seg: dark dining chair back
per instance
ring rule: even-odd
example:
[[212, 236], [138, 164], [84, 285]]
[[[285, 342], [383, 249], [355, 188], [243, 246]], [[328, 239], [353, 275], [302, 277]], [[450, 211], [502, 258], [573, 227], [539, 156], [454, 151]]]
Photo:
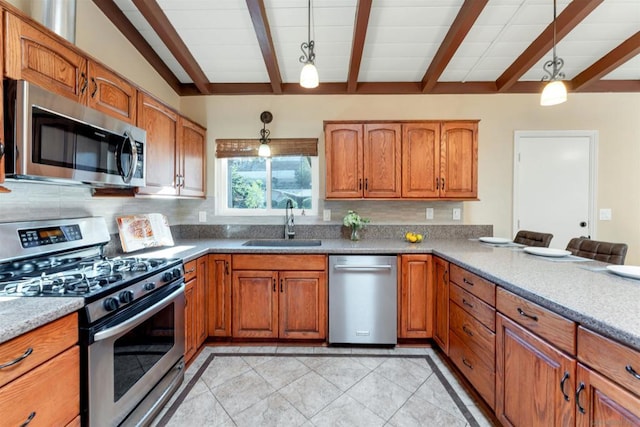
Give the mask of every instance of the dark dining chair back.
[[628, 247], [627, 244], [621, 243], [614, 243], [592, 240], [585, 237], [572, 238], [565, 249], [569, 251], [574, 255], [608, 263], [622, 265], [624, 263]]
[[537, 232], [525, 230], [519, 230], [512, 242], [520, 244], [527, 246], [548, 247], [553, 237], [554, 234]]

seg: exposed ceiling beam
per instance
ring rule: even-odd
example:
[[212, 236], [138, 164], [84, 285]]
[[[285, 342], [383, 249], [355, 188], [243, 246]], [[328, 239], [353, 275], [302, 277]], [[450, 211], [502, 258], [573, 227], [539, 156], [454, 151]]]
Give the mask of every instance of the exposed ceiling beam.
[[263, 0], [246, 0], [246, 2], [253, 24], [270, 80], [273, 92], [277, 94], [282, 93], [282, 81], [268, 21]]
[[489, 0], [466, 0], [462, 6], [432, 61], [422, 80], [422, 91], [426, 93], [432, 90], [448, 64], [463, 41]]
[[579, 91], [583, 88], [588, 86], [596, 82], [619, 66], [640, 53], [640, 30], [611, 51], [572, 79], [572, 86], [575, 91]]
[[135, 5], [139, 10], [172, 54], [191, 78], [196, 86], [202, 94], [207, 94], [209, 81], [183, 41], [158, 4], [156, 0], [132, 0]]
[[128, 19], [117, 5], [111, 0], [92, 0], [102, 12], [116, 27], [123, 35], [140, 53], [167, 83], [171, 86], [174, 91], [179, 92], [181, 85], [179, 81], [175, 75]]
[[360, 67], [370, 14], [372, 4], [372, 0], [359, 0], [357, 8], [354, 26], [354, 31], [347, 85], [347, 93], [353, 93], [356, 91]]
[[[553, 21], [546, 28], [529, 46], [507, 69], [496, 81], [496, 85], [499, 92], [508, 92], [508, 89], [517, 82], [519, 78], [533, 67], [553, 46]], [[556, 41], [560, 41], [598, 6], [605, 0], [582, 0], [570, 2], [556, 19]]]

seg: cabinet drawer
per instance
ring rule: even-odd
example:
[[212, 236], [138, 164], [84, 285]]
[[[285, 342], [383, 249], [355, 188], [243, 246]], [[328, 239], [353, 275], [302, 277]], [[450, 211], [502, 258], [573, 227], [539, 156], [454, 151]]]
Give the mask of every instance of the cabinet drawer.
[[578, 334], [577, 343], [578, 348], [577, 352], [579, 360], [639, 396], [640, 396], [640, 365], [640, 352], [625, 346], [582, 327], [578, 327]]
[[575, 356], [576, 348], [576, 324], [573, 322], [540, 306], [521, 297], [499, 288], [497, 292], [497, 310], [510, 318], [517, 323], [523, 326], [567, 353]]
[[450, 303], [450, 331], [456, 334], [461, 341], [489, 365], [495, 369], [495, 333], [491, 331], [484, 326], [477, 320], [454, 303]]
[[450, 300], [456, 303], [461, 308], [473, 316], [485, 326], [495, 333], [495, 309], [478, 298], [456, 285], [450, 285]]
[[240, 254], [232, 256], [232, 270], [262, 270], [277, 271], [281, 270], [304, 271], [326, 271], [326, 255], [299, 255], [283, 254], [261, 255]]
[[496, 295], [495, 297], [496, 289], [495, 284], [472, 273], [454, 264], [451, 264], [450, 269], [450, 281], [456, 284], [467, 291], [481, 299], [488, 304], [495, 307]]
[[77, 343], [78, 339], [78, 331], [77, 314], [74, 313], [24, 334], [0, 345], [0, 366], [18, 360], [15, 364], [0, 369], [0, 386], [9, 382]]
[[75, 346], [70, 349], [6, 385], [0, 389], [0, 408], [11, 408], [11, 410], [3, 410], [2, 417], [2, 425], [13, 426], [23, 425], [31, 414], [35, 414], [30, 425], [65, 426], [80, 414], [79, 405], [80, 400], [79, 389], [79, 348]]
[[197, 275], [197, 260], [193, 260], [184, 264], [184, 271], [185, 269], [184, 277], [184, 281], [187, 282], [196, 277]]
[[495, 407], [495, 370], [485, 364], [481, 357], [479, 356], [463, 343], [461, 339], [455, 334], [451, 334], [449, 338], [449, 356], [453, 362], [462, 372], [469, 381], [492, 409]]

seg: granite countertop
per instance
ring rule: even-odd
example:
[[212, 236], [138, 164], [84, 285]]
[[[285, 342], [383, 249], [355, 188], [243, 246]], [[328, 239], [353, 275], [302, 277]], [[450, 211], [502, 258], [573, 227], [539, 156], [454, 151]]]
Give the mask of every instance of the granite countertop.
[[[140, 256], [157, 257], [181, 257], [186, 262], [208, 253], [246, 253], [263, 254], [276, 253], [319, 254], [378, 254], [433, 253], [496, 283], [506, 289], [533, 301], [585, 326], [640, 350], [640, 281], [615, 276], [605, 270], [606, 264], [594, 261], [568, 261], [564, 258], [546, 258], [528, 254], [515, 247], [498, 247], [467, 239], [452, 239], [430, 240], [417, 244], [408, 243], [398, 239], [366, 239], [355, 242], [344, 239], [322, 239], [322, 246], [296, 247], [253, 247], [241, 246], [247, 239], [197, 239], [193, 240], [176, 240], [175, 246], [135, 253]], [[82, 304], [81, 299], [71, 298], [26, 298], [15, 301], [0, 301], [0, 343], [80, 308]]]

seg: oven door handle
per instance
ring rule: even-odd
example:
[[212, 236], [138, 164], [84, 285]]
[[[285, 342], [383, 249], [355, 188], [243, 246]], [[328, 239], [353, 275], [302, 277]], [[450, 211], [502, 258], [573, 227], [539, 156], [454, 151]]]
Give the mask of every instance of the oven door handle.
[[119, 334], [129, 329], [133, 325], [151, 317], [177, 297], [184, 292], [184, 283], [174, 292], [145, 310], [137, 314], [126, 321], [108, 329], [98, 332], [94, 334], [94, 342], [96, 342], [104, 340]]

